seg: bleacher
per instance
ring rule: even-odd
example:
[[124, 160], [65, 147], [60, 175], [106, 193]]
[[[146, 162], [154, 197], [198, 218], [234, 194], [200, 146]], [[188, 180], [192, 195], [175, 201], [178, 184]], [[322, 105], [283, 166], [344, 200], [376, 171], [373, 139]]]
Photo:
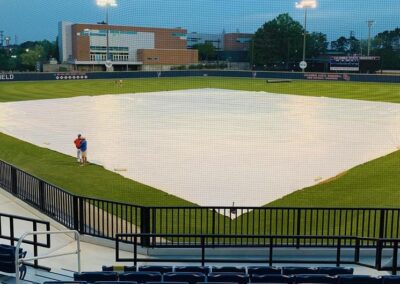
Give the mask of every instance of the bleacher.
[[[209, 284], [213, 283], [224, 284], [275, 283], [292, 284], [318, 283], [321, 284], [400, 284], [400, 276], [394, 275], [374, 276], [354, 274], [353, 268], [341, 267], [298, 267], [286, 266], [282, 267], [260, 266], [224, 266], [220, 267], [212, 266], [155, 266], [103, 266], [102, 271], [74, 273], [74, 282], [67, 283], [92, 283], [103, 284], [107, 283], [119, 284], [156, 284], [160, 283], [171, 284], [201, 284], [205, 283]], [[65, 283], [67, 282], [44, 282], [48, 284]]]

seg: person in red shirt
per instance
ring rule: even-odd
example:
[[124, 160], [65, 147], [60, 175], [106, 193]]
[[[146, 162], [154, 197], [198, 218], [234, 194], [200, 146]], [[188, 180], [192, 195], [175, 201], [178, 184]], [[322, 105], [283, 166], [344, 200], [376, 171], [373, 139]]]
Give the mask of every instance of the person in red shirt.
[[81, 134], [78, 134], [77, 138], [74, 141], [75, 146], [77, 150], [77, 161], [80, 162], [81, 162], [81, 149], [80, 151], [81, 145]]

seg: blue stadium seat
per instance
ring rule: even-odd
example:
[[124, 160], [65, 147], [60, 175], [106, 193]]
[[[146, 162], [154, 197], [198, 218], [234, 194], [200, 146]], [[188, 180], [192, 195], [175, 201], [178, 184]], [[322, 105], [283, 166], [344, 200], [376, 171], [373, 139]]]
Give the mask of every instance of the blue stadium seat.
[[134, 266], [102, 266], [102, 271], [108, 271], [121, 272], [125, 272], [136, 271], [136, 267]]
[[349, 274], [349, 275], [353, 274], [354, 270], [353, 268], [339, 267], [317, 267], [317, 273], [320, 274], [327, 274], [332, 276], [335, 275], [344, 275]]
[[173, 267], [171, 266], [140, 266], [138, 271], [159, 272], [162, 274], [167, 272], [171, 272], [173, 271]]
[[135, 281], [139, 283], [156, 282], [161, 282], [162, 280], [162, 274], [159, 272], [149, 272], [143, 271], [141, 272], [126, 272], [119, 274], [119, 280], [122, 281]]
[[[15, 273], [15, 258], [16, 260], [15, 251], [15, 247], [10, 245], [0, 244], [0, 271], [6, 273]], [[26, 274], [26, 266], [22, 264], [19, 268], [20, 277], [19, 278], [23, 280]], [[25, 250], [24, 252], [22, 248], [20, 248], [19, 253], [19, 258], [23, 258], [26, 256], [26, 252]]]
[[386, 275], [381, 277], [382, 280], [382, 284], [400, 284], [400, 275]]
[[91, 283], [99, 281], [117, 281], [118, 279], [118, 274], [115, 272], [111, 272], [108, 271], [104, 272], [88, 272], [74, 273], [74, 281], [85, 281]]
[[164, 282], [148, 282], [145, 284], [189, 284], [186, 282], [166, 282], [162, 281]]
[[382, 279], [379, 278], [366, 275], [339, 275], [338, 277], [339, 279], [339, 283], [342, 284], [380, 284], [382, 283]]
[[247, 272], [250, 276], [254, 274], [262, 275], [267, 274], [281, 274], [281, 268], [270, 266], [248, 266], [247, 268]]
[[198, 282], [205, 282], [206, 278], [205, 274], [197, 272], [168, 272], [170, 273], [165, 273], [163, 276], [163, 281], [166, 282], [185, 282], [191, 284], [195, 284]]
[[95, 282], [95, 284], [138, 284], [137, 282], [133, 281], [99, 281]]
[[282, 270], [282, 274], [285, 275], [306, 274], [319, 274], [317, 270], [317, 269], [309, 267], [283, 267]]
[[294, 280], [294, 277], [292, 276], [284, 275], [270, 274], [267, 274], [263, 275], [252, 275], [251, 280], [250, 278], [251, 283], [283, 283], [292, 284]]
[[208, 275], [207, 280], [209, 282], [231, 282], [241, 284], [245, 284], [249, 282], [249, 278], [247, 274], [242, 273], [228, 272], [219, 272], [217, 273], [213, 272]]
[[206, 266], [176, 266], [174, 271], [177, 272], [198, 272], [206, 274], [210, 273], [210, 267]]
[[235, 284], [237, 283], [231, 282], [199, 282], [196, 284]]
[[226, 266], [221, 267], [217, 267], [213, 266], [212, 268], [212, 272], [214, 273], [227, 272], [244, 273], [246, 273], [246, 268], [244, 267]]
[[337, 284], [338, 282], [338, 278], [336, 277], [330, 276], [326, 274], [298, 274], [294, 275], [294, 283], [297, 284], [309, 283], [328, 284]]
[[43, 282], [43, 284], [85, 284], [88, 282], [84, 281], [45, 281], [47, 282]]

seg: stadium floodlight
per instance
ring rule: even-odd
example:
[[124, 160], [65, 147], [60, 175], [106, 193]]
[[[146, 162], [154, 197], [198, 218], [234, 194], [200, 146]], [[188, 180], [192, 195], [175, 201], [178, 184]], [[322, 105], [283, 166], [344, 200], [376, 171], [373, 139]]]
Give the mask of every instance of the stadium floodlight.
[[[313, 9], [317, 7], [317, 0], [303, 0], [300, 2], [296, 2], [295, 6], [299, 9], [304, 9], [305, 13], [304, 22], [303, 43], [303, 51], [302, 62], [305, 62], [306, 48], [306, 44], [307, 24], [307, 11], [309, 8]], [[302, 68], [303, 73], [305, 69], [306, 68]]]
[[317, 3], [316, 0], [303, 0], [300, 2], [296, 2], [296, 8], [300, 9], [315, 8], [317, 7]]
[[96, 0], [97, 5], [101, 7], [105, 7], [106, 9], [106, 23], [107, 27], [106, 36], [106, 61], [108, 61], [110, 60], [109, 47], [109, 23], [108, 8], [111, 7], [116, 7], [117, 5], [117, 4], [116, 0]]
[[113, 7], [117, 6], [116, 0], [96, 0], [97, 5], [100, 6], [104, 7], [108, 6], [112, 6]]

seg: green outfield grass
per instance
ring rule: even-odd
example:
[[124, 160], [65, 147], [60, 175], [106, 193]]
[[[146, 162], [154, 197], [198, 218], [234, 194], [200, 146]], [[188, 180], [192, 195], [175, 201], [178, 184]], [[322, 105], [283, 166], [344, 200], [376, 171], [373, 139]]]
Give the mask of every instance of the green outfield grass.
[[[354, 99], [400, 103], [400, 84], [367, 83], [296, 81], [289, 83], [268, 84], [260, 79], [195, 77], [186, 78], [133, 79], [124, 81], [123, 86], [116, 85], [113, 80], [69, 81], [25, 82], [10, 82], [0, 83], [0, 102], [72, 97], [76, 96], [144, 92], [200, 88], [218, 88], [257, 91], [314, 96], [322, 96], [346, 99]], [[134, 203], [140, 205], [173, 205], [180, 206], [193, 204], [150, 187], [124, 178], [101, 167], [96, 165], [80, 168], [74, 158], [59, 153], [35, 146], [0, 133], [0, 158], [73, 193], [117, 201]], [[369, 207], [397, 207], [400, 199], [400, 192], [396, 187], [400, 182], [400, 155], [398, 151], [389, 155], [351, 169], [343, 175], [328, 182], [298, 191], [268, 205], [275, 206], [313, 206], [352, 207], [356, 206]]]
[[0, 102], [71, 97], [80, 96], [109, 94], [130, 93], [175, 90], [202, 88], [218, 88], [239, 90], [260, 91], [264, 91], [276, 93], [301, 95], [308, 96], [322, 96], [345, 99], [354, 99], [400, 103], [400, 84], [345, 82], [305, 81], [294, 81], [291, 83], [275, 83], [269, 84], [263, 79], [237, 78], [197, 77], [186, 77], [184, 78], [172, 78], [126, 79], [121, 87], [112, 80], [63, 81], [31, 82], [4, 82], [0, 83]]

